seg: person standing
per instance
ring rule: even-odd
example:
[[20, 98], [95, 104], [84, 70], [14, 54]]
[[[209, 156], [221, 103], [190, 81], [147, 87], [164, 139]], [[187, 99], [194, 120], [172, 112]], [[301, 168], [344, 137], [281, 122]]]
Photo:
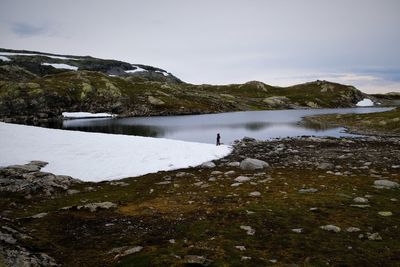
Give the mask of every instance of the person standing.
[[221, 136], [220, 138], [220, 133], [217, 133], [216, 141], [216, 145], [218, 146], [222, 143], [220, 143]]

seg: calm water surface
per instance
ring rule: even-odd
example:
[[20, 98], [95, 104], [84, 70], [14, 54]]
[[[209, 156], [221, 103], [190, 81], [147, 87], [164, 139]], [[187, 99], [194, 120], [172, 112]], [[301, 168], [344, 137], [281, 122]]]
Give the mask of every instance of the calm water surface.
[[343, 128], [337, 128], [323, 129], [309, 125], [298, 125], [303, 116], [338, 113], [338, 114], [379, 112], [390, 110], [390, 108], [346, 108], [344, 109], [330, 109], [296, 110], [254, 111], [199, 115], [171, 116], [149, 117], [121, 118], [89, 119], [66, 120], [56, 128], [84, 131], [145, 136], [209, 143], [215, 143], [216, 134], [221, 133], [221, 143], [228, 144], [237, 139], [241, 139], [245, 136], [252, 137], [258, 139], [267, 139], [280, 137], [309, 135], [320, 136], [331, 136], [335, 137], [348, 136], [353, 135], [345, 133]]

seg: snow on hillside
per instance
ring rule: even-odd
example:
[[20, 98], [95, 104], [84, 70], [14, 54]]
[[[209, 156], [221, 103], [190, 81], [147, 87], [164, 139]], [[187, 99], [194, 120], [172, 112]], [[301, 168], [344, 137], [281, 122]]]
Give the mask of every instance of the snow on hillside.
[[109, 117], [113, 117], [114, 115], [107, 113], [99, 113], [81, 112], [63, 112], [62, 115], [65, 118], [76, 118], [74, 119], [81, 118], [100, 118]]
[[372, 102], [370, 99], [364, 98], [363, 100], [359, 101], [356, 105], [356, 106], [363, 107], [370, 106], [374, 106], [373, 100]]
[[18, 55], [23, 56], [41, 56], [55, 59], [70, 60], [79, 60], [81, 59], [69, 57], [55, 56], [43, 54], [26, 53], [22, 53], [6, 52], [0, 52], [0, 55], [5, 56], [14, 56]]
[[66, 64], [49, 63], [43, 63], [40, 65], [51, 66], [57, 69], [67, 69], [77, 71], [78, 69], [78, 67], [73, 66]]
[[4, 56], [0, 56], [0, 60], [3, 61], [10, 61], [10, 59]]
[[86, 181], [95, 181], [110, 180], [147, 174], [164, 170], [170, 170], [199, 165], [204, 162], [224, 157], [230, 153], [231, 148], [227, 146], [221, 146], [155, 138], [120, 135], [95, 133], [50, 129], [31, 126], [4, 123], [0, 122], [0, 166], [6, 166], [16, 164], [25, 164], [32, 160], [42, 160], [50, 163], [41, 170], [60, 175], [68, 175]]
[[147, 72], [147, 70], [142, 68], [138, 66], [132, 65], [132, 66], [137, 68], [133, 70], [127, 70], [124, 72], [129, 73], [144, 72]]

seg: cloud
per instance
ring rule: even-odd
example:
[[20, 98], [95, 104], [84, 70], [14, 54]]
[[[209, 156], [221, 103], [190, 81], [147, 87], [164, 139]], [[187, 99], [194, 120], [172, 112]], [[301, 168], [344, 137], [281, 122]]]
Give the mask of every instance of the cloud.
[[11, 31], [20, 37], [28, 37], [40, 35], [43, 35], [49, 32], [49, 28], [46, 26], [41, 26], [33, 25], [28, 23], [18, 22], [20, 23], [15, 23], [11, 25]]

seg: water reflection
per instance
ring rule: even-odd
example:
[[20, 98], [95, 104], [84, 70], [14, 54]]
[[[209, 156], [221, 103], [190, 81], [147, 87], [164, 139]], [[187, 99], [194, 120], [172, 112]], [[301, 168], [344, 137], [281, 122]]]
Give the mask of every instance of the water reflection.
[[280, 137], [309, 135], [322, 136], [352, 136], [349, 134], [345, 133], [343, 128], [328, 128], [325, 126], [317, 124], [306, 124], [298, 125], [302, 117], [312, 115], [337, 113], [341, 114], [350, 113], [358, 113], [379, 112], [388, 110], [391, 108], [349, 108], [345, 109], [292, 110], [237, 112], [215, 114], [180, 116], [124, 118], [118, 119], [114, 118], [67, 120], [58, 126], [50, 126], [50, 127], [84, 131], [144, 136], [210, 143], [215, 143], [216, 133], [220, 133], [222, 138], [222, 142], [226, 144], [246, 136], [253, 137], [259, 139], [266, 139]]

